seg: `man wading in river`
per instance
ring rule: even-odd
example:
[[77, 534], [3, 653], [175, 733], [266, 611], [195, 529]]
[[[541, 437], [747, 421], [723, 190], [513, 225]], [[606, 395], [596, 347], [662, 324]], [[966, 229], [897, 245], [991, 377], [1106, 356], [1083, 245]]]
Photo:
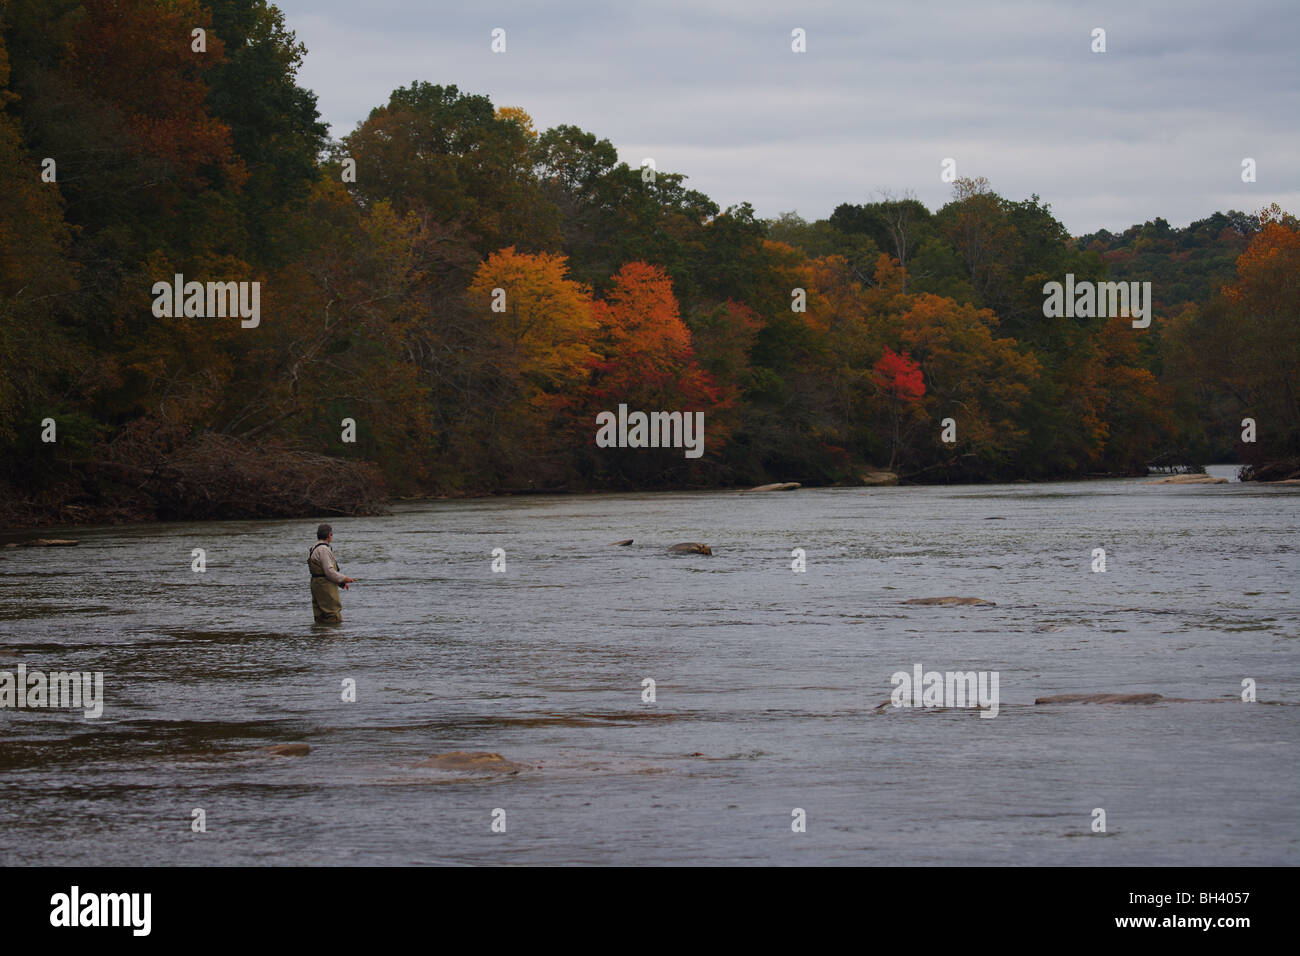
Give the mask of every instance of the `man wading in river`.
[[328, 524], [320, 524], [317, 533], [318, 540], [309, 553], [308, 564], [311, 577], [310, 585], [314, 615], [316, 623], [342, 623], [339, 584], [345, 589], [356, 580], [339, 573], [337, 561], [330, 546], [332, 538], [332, 527]]

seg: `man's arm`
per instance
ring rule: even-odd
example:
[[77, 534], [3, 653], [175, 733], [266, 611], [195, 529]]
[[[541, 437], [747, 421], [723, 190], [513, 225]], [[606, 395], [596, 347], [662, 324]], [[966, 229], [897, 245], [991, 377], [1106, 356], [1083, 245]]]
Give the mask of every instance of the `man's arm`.
[[338, 572], [335, 567], [337, 563], [332, 551], [327, 544], [326, 548], [329, 552], [329, 559], [321, 561], [322, 570], [328, 580], [337, 585], [345, 585], [353, 580]]

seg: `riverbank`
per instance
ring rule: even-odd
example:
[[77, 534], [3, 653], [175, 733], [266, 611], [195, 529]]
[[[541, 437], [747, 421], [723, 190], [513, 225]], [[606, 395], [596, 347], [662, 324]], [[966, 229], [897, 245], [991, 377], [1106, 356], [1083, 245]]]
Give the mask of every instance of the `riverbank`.
[[[778, 485], [836, 488], [906, 486], [919, 487], [984, 487], [1002, 484], [1042, 484], [1077, 481], [1092, 482], [1131, 478], [1158, 477], [1165, 473], [1150, 472], [1147, 476], [1102, 474], [1088, 474], [975, 482], [911, 481], [879, 470], [865, 469], [860, 483], [817, 485], [784, 480], [768, 485], [728, 485], [642, 488], [569, 487], [546, 489], [524, 488], [477, 491], [444, 491], [395, 496], [375, 494], [372, 487], [362, 506], [350, 510], [340, 507], [342, 496], [334, 493], [328, 502], [311, 508], [282, 494], [279, 504], [264, 501], [240, 511], [237, 504], [223, 513], [215, 513], [210, 490], [197, 513], [184, 513], [174, 491], [161, 509], [135, 488], [125, 501], [87, 502], [84, 492], [69, 496], [69, 500], [57, 502], [22, 500], [11, 492], [0, 494], [0, 542], [29, 531], [88, 526], [121, 526], [201, 520], [311, 519], [386, 515], [394, 504], [521, 497], [551, 497], [575, 495], [717, 491], [745, 493]], [[1208, 466], [1220, 477], [1263, 484], [1284, 482], [1271, 476], [1286, 472], [1293, 483], [1300, 475], [1283, 465], [1254, 470], [1252, 479], [1240, 477], [1245, 466], [1238, 463], [1218, 463]], [[348, 483], [355, 491], [365, 475]], [[237, 502], [237, 495], [226, 493], [226, 502]]]
[[[526, 488], [479, 491], [445, 491], [410, 495], [371, 497], [369, 507], [346, 512], [336, 508], [288, 509], [272, 512], [263, 507], [254, 511], [214, 516], [179, 514], [174, 499], [164, 514], [137, 493], [125, 501], [87, 503], [81, 493], [69, 501], [43, 502], [21, 499], [12, 492], [0, 490], [0, 539], [5, 533], [80, 526], [118, 526], [198, 520], [215, 517], [219, 520], [277, 519], [355, 517], [384, 515], [394, 504], [521, 497], [556, 497], [572, 495], [712, 491], [751, 492], [758, 486], [747, 484], [695, 486], [664, 486], [652, 488], [609, 488], [603, 487], [534, 489]], [[817, 485], [795, 482], [778, 482], [805, 487], [881, 487], [913, 484], [917, 486], [944, 485], [954, 487], [991, 485], [1005, 482], [975, 482], [953, 483], [899, 481], [896, 475], [890, 480], [881, 480], [882, 472], [868, 472], [861, 483]], [[1066, 480], [1102, 480], [1118, 477], [1111, 475], [1087, 475], [1083, 476], [1039, 479], [1037, 483]], [[1016, 479], [1013, 483], [1034, 484], [1030, 479]]]
[[[91, 526], [108, 527], [178, 523], [202, 519], [176, 515], [162, 516], [142, 506], [69, 504], [56, 506], [44, 506], [11, 501], [0, 505], [0, 544], [32, 537], [32, 533]], [[383, 516], [396, 506], [427, 502], [477, 501], [517, 497], [549, 498], [575, 496], [637, 494], [673, 494], [685, 492], [729, 492], [747, 494], [756, 491], [755, 485], [637, 489], [586, 488], [540, 489], [506, 489], [482, 492], [444, 492], [386, 497], [375, 510], [348, 515], [337, 511], [318, 510], [292, 514], [233, 515], [216, 520], [240, 521], [257, 519], [310, 520], [344, 517]], [[1067, 482], [1098, 482], [1131, 479], [1146, 480], [1144, 476], [1086, 475], [1046, 479], [953, 483], [888, 482], [880, 479], [884, 472], [864, 472], [862, 484], [804, 485], [800, 488], [919, 487], [979, 488], [1000, 485], [1040, 485]], [[1205, 466], [1209, 473], [1232, 482], [1238, 481], [1242, 465], [1235, 463], [1218, 463]], [[1281, 481], [1256, 481], [1257, 484], [1285, 484]], [[796, 486], [799, 482], [781, 483]]]

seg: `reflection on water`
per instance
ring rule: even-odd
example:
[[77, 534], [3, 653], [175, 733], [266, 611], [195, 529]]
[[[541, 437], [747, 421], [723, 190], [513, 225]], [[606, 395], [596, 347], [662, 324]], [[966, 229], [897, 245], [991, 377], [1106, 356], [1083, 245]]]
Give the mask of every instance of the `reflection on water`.
[[[313, 625], [305, 562], [316, 522], [239, 522], [61, 530], [78, 548], [0, 550], [0, 669], [103, 671], [106, 703], [98, 721], [71, 710], [0, 710], [0, 864], [492, 863], [1144, 863], [1297, 862], [1297, 796], [1300, 491], [1288, 486], [1145, 486], [1138, 480], [957, 488], [814, 489], [746, 496], [726, 492], [509, 498], [403, 505], [388, 517], [334, 521], [338, 560], [359, 583], [345, 594], [342, 626]], [[890, 674], [918, 663], [928, 670], [998, 670], [1002, 705], [995, 720], [971, 710], [874, 710], [891, 696]], [[1036, 705], [1036, 697], [1098, 691], [1159, 694], [1203, 702], [1138, 705]], [[447, 751], [497, 752], [505, 761], [461, 772], [417, 764]], [[997, 606], [912, 606], [906, 598], [978, 595]], [[1092, 808], [1106, 808], [1110, 840], [1089, 839]], [[677, 541], [707, 541], [714, 556], [667, 554]], [[1243, 678], [1255, 680], [1262, 705], [1239, 704]], [[793, 807], [807, 810], [807, 833], [790, 832]], [[307, 743], [306, 755], [279, 756], [268, 746]], [[208, 832], [191, 833], [192, 809], [205, 809]], [[507, 833], [491, 832], [493, 809], [507, 809]], [[1106, 548], [1107, 573], [1089, 571], [1096, 547]], [[206, 549], [207, 572], [190, 571], [194, 547]], [[805, 549], [807, 572], [791, 572], [794, 548]], [[506, 573], [491, 572], [495, 547], [506, 550]]]

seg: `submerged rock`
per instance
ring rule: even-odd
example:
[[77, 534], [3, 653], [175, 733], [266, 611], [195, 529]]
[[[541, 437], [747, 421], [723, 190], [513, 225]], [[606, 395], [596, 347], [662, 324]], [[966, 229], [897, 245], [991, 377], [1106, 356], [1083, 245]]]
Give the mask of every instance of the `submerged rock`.
[[1069, 694], [1049, 696], [1035, 699], [1035, 704], [1072, 703], [1107, 703], [1130, 704], [1151, 704], [1164, 700], [1163, 696], [1157, 693], [1119, 694], [1113, 693], [1087, 693], [1083, 694]]
[[292, 743], [290, 744], [279, 744], [273, 745], [263, 748], [266, 752], [277, 755], [286, 756], [304, 756], [310, 753], [310, 746], [304, 743]]
[[667, 549], [673, 553], [697, 553], [711, 556], [713, 552], [710, 547], [706, 544], [695, 542], [682, 542], [671, 546]]
[[1156, 693], [1119, 694], [1112, 693], [1087, 693], [1083, 694], [1069, 694], [1049, 696], [1036, 699], [1034, 704], [1081, 703], [1145, 704], [1164, 703], [1219, 703], [1235, 701], [1235, 697], [1212, 698], [1208, 699], [1182, 698], [1168, 698]]
[[785, 482], [781, 483], [772, 483], [758, 486], [748, 489], [748, 492], [784, 491], [797, 489], [801, 487], [801, 484], [797, 482]]
[[944, 606], [961, 605], [986, 606], [996, 606], [995, 602], [973, 597], [943, 596], [945, 597], [917, 598], [910, 599], [902, 602], [911, 605], [940, 605]]
[[632, 544], [634, 539], [626, 539], [618, 541], [612, 543], [613, 546], [627, 546]]
[[503, 758], [501, 754], [493, 752], [472, 752], [456, 751], [443, 754], [436, 754], [416, 763], [416, 767], [427, 767], [447, 771], [464, 771], [488, 773], [518, 773], [525, 766]]

